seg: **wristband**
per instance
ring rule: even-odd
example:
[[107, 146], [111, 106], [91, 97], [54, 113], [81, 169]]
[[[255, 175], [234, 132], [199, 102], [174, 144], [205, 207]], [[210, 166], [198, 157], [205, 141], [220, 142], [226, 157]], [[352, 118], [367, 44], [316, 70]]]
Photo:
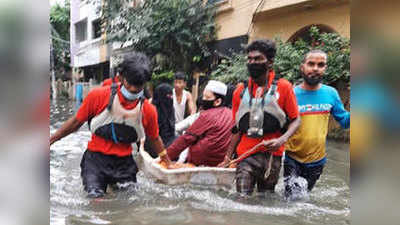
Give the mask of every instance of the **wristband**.
[[158, 154], [158, 155], [160, 158], [166, 155], [167, 155], [167, 151], [164, 149], [163, 151]]
[[238, 130], [237, 126], [234, 126], [231, 130], [232, 135], [233, 134], [237, 134], [239, 132], [239, 128]]

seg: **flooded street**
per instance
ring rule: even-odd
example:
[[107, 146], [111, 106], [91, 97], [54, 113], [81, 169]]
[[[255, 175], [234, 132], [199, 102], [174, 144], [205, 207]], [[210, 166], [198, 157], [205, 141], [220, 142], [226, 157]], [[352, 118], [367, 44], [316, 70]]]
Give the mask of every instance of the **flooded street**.
[[[350, 204], [349, 171], [350, 167], [348, 149], [348, 144], [328, 142], [328, 161], [321, 177], [311, 194], [293, 202], [283, 201], [283, 179], [279, 180], [276, 193], [271, 195], [264, 199], [254, 196], [245, 203], [235, 200], [235, 190], [222, 190], [208, 187], [187, 185], [171, 186], [155, 183], [151, 179], [144, 177], [142, 172], [138, 172], [138, 184], [136, 188], [125, 192], [113, 192], [110, 188], [105, 198], [99, 200], [87, 199], [82, 185], [80, 174], [80, 162], [90, 136], [86, 123], [78, 132], [72, 134], [57, 142], [51, 146], [50, 179], [50, 224], [54, 225], [73, 224], [116, 224], [120, 225], [145, 224], [155, 225], [160, 224], [167, 224], [176, 225], [181, 224], [204, 225], [222, 224], [237, 225], [251, 225], [322, 224], [350, 224]], [[77, 107], [74, 102], [57, 100], [50, 105], [50, 132], [52, 133], [61, 126], [64, 121], [74, 114]]]

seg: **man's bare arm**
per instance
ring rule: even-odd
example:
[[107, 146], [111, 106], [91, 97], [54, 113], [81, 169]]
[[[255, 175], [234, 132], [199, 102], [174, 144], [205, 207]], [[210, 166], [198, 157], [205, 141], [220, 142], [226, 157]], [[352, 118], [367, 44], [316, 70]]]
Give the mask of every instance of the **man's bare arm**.
[[149, 139], [151, 146], [165, 163], [167, 163], [167, 167], [169, 167], [171, 165], [171, 161], [168, 156], [164, 147], [164, 145], [160, 137], [160, 135], [158, 138], [154, 139]]
[[73, 117], [67, 120], [61, 127], [61, 128], [56, 131], [50, 138], [50, 145], [64, 137], [74, 132], [80, 128], [83, 124], [83, 123], [78, 120], [77, 120], [75, 116], [73, 116]]
[[192, 95], [189, 92], [187, 95], [187, 100], [189, 115], [192, 115], [196, 113], [196, 106], [193, 99]]
[[283, 135], [278, 138], [273, 139], [266, 141], [264, 141], [264, 145], [266, 146], [268, 150], [273, 151], [275, 151], [279, 149], [279, 147], [286, 143], [291, 136], [296, 132], [299, 127], [301, 123], [301, 121], [300, 117], [298, 117], [292, 121], [291, 122], [288, 127], [288, 129]]
[[240, 141], [241, 137], [241, 135], [239, 131], [238, 133], [234, 134], [233, 135], [231, 139], [230, 144], [229, 144], [227, 152], [223, 161], [218, 166], [218, 167], [222, 167], [227, 165], [231, 159], [233, 154], [236, 149], [236, 148]]
[[287, 141], [297, 130], [300, 126], [301, 122], [300, 116], [299, 116], [291, 122], [288, 127], [288, 130], [280, 137], [282, 137]]

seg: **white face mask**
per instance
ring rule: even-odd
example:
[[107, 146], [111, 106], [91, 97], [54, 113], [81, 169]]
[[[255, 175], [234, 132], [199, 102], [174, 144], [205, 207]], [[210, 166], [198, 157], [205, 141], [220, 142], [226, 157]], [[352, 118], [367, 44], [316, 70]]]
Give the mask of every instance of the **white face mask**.
[[134, 94], [129, 91], [122, 85], [121, 90], [122, 95], [127, 99], [131, 101], [138, 99], [143, 97], [144, 93], [144, 90], [143, 90], [138, 93]]

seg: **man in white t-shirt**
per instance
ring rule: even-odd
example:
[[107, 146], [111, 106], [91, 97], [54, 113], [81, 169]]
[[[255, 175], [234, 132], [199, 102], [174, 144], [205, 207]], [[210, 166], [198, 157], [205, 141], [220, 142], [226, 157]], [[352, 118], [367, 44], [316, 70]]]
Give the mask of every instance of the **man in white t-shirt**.
[[[184, 73], [182, 72], [176, 72], [175, 75], [174, 83], [173, 96], [173, 103], [175, 114], [175, 123], [177, 123], [181, 121], [185, 118], [185, 114], [190, 115], [196, 113], [196, 107], [193, 100], [191, 93], [183, 89], [186, 87], [186, 77]], [[187, 108], [188, 112], [186, 114], [186, 110]]]

